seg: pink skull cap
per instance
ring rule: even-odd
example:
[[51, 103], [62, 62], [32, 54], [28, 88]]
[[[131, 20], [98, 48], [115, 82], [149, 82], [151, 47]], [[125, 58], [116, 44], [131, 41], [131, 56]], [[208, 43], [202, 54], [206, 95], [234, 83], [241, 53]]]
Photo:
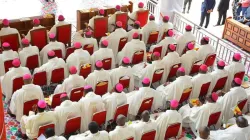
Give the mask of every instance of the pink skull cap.
[[65, 19], [63, 15], [59, 15], [58, 17], [58, 21], [64, 21], [64, 19]]
[[170, 102], [170, 106], [173, 108], [177, 108], [179, 104], [180, 103], [176, 100], [171, 100]]
[[188, 31], [191, 31], [192, 30], [192, 26], [190, 25], [188, 25], [184, 28]]
[[124, 57], [122, 61], [124, 64], [129, 64], [130, 63], [130, 59], [128, 57]]
[[123, 85], [119, 83], [118, 84], [117, 83], [115, 87], [116, 91], [121, 92], [123, 91]]
[[207, 65], [203, 64], [200, 66], [200, 70], [206, 72], [207, 72], [208, 68], [207, 69]]
[[71, 66], [69, 70], [71, 74], [76, 74], [77, 72], [77, 70], [75, 66]]
[[80, 42], [75, 42], [74, 44], [74, 48], [77, 49], [81, 48], [82, 46]]
[[91, 33], [93, 32], [89, 31], [85, 33], [87, 36], [91, 36], [93, 34]]
[[242, 84], [242, 80], [239, 78], [235, 78], [234, 81], [236, 84], [241, 85]]
[[173, 44], [169, 44], [169, 48], [171, 51], [175, 51], [176, 50], [176, 46]]
[[7, 19], [3, 19], [2, 23], [3, 23], [4, 26], [9, 26], [9, 20]]
[[121, 21], [117, 21], [116, 24], [116, 26], [121, 27], [122, 27], [122, 22]]
[[121, 10], [121, 6], [120, 5], [116, 5], [115, 9], [116, 7], [116, 10]]
[[222, 67], [226, 66], [225, 65], [225, 62], [221, 60], [220, 61], [219, 60], [217, 64]]
[[185, 72], [185, 71], [184, 67], [180, 67], [179, 69], [178, 67], [178, 71], [186, 73]]
[[36, 19], [33, 20], [33, 22], [35, 25], [39, 25], [40, 24], [40, 20], [36, 18]]
[[142, 83], [147, 84], [151, 83], [150, 82], [150, 79], [146, 77], [146, 78], [143, 79]]
[[239, 53], [235, 53], [233, 57], [234, 59], [239, 61], [241, 58], [241, 54]]
[[208, 42], [209, 42], [209, 37], [203, 37], [204, 40]]
[[12, 61], [12, 65], [15, 67], [19, 67], [21, 63], [20, 60], [21, 59], [16, 58]]
[[218, 96], [216, 92], [213, 92], [211, 95], [212, 100], [215, 102], [218, 100]]
[[43, 109], [46, 108], [46, 102], [43, 100], [39, 100], [37, 106], [38, 104], [38, 107]]
[[165, 16], [162, 18], [166, 21], [169, 21], [169, 16]]
[[23, 43], [21, 44], [29, 45], [29, 40], [25, 38], [23, 38], [21, 42]]
[[10, 46], [11, 45], [7, 42], [5, 42], [1, 45], [5, 48], [9, 48]]
[[109, 44], [108, 40], [103, 40], [102, 43], [104, 46], [108, 47], [108, 43]]
[[194, 44], [191, 42], [190, 41], [187, 45], [187, 47], [189, 50], [193, 50], [194, 48]]
[[50, 57], [51, 57], [55, 56], [55, 52], [53, 50], [49, 50], [51, 51], [48, 51], [47, 55]]
[[160, 57], [160, 53], [158, 52], [154, 52], [153, 54], [155, 55], [153, 56]]
[[144, 3], [143, 2], [139, 2], [138, 6], [139, 8], [143, 8], [144, 7]]
[[61, 98], [67, 97], [67, 95], [68, 94], [64, 93], [60, 95], [60, 99]]
[[96, 61], [95, 65], [97, 66], [95, 67], [102, 68], [103, 66], [103, 62], [99, 60], [97, 61]]
[[173, 30], [171, 29], [167, 31], [168, 36], [172, 37], [174, 34]]
[[134, 33], [133, 34], [133, 39], [137, 39], [139, 36], [140, 35], [136, 32]]
[[31, 74], [24, 74], [23, 76], [23, 80], [28, 80], [32, 78]]
[[154, 15], [151, 14], [149, 18], [150, 20], [154, 20], [155, 19]]
[[104, 9], [100, 9], [99, 12], [101, 15], [104, 15]]
[[135, 25], [136, 24], [140, 26], [140, 21], [135, 21]]
[[84, 86], [85, 91], [87, 89], [89, 89], [93, 87], [91, 85], [88, 85]]
[[49, 36], [50, 39], [54, 39], [56, 35], [54, 33], [50, 33]]

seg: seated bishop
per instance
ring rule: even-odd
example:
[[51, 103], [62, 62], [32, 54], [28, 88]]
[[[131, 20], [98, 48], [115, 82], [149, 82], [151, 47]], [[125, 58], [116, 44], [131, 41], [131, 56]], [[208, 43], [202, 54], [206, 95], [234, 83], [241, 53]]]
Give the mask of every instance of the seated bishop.
[[174, 27], [172, 23], [170, 22], [169, 21], [170, 17], [168, 16], [164, 16], [162, 22], [163, 20], [163, 22], [159, 28], [159, 32], [158, 41], [159, 43], [163, 38], [164, 40], [163, 36], [164, 38], [164, 33], [165, 33], [169, 30], [173, 30], [173, 26]]
[[[3, 36], [13, 34], [18, 34], [18, 39], [20, 45], [21, 43], [21, 38], [19, 33], [17, 29], [15, 28], [11, 28], [9, 25], [10, 23], [8, 19], [3, 19], [2, 22], [2, 27], [0, 31], [0, 36]], [[1, 44], [5, 42], [0, 42]]]
[[130, 42], [133, 38], [133, 34], [136, 32], [140, 35], [142, 36], [142, 34], [140, 26], [140, 22], [139, 21], [135, 21], [133, 25], [133, 29], [131, 29], [128, 33], [128, 42]]
[[159, 30], [158, 27], [157, 22], [156, 24], [155, 17], [152, 15], [150, 15], [149, 18], [149, 20], [147, 24], [142, 28], [142, 32], [143, 36], [142, 37], [142, 42], [143, 40], [145, 44], [147, 44], [149, 37], [152, 32], [155, 32]]
[[116, 18], [117, 14], [119, 14], [123, 13], [121, 10], [121, 6], [120, 5], [116, 5], [115, 10], [116, 10], [114, 14], [111, 15], [108, 19], [108, 30], [109, 32], [113, 32], [115, 28]]
[[201, 45], [198, 50], [197, 53], [198, 51], [199, 60], [202, 60], [202, 63], [204, 63], [206, 59], [209, 55], [214, 54], [216, 53], [212, 45], [210, 44], [209, 43], [209, 38], [207, 37], [203, 37], [200, 42], [201, 44]]
[[[36, 18], [33, 20], [33, 28], [29, 30], [29, 31], [25, 37], [26, 38], [30, 41], [31, 41], [31, 31], [44, 28], [47, 28], [41, 25], [40, 24], [40, 20]], [[25, 36], [23, 35], [22, 35], [23, 37]]]
[[57, 35], [57, 27], [64, 26], [62, 25], [67, 25], [70, 23], [65, 22], [65, 17], [63, 15], [59, 15], [58, 18], [58, 22], [52, 27], [48, 33], [50, 34], [51, 33], [55, 33], [53, 34]]
[[98, 15], [94, 16], [89, 20], [88, 27], [89, 27], [92, 29], [90, 30], [94, 30], [94, 21], [96, 18], [100, 18], [104, 17], [104, 13], [105, 13], [104, 9], [100, 9], [98, 12]]
[[66, 140], [66, 138], [62, 136], [56, 136], [55, 134], [55, 130], [52, 128], [47, 128], [44, 133], [44, 135], [46, 138], [46, 140]]
[[129, 17], [128, 24], [133, 24], [137, 19], [137, 12], [139, 11], [143, 11], [147, 9], [145, 8], [144, 7], [144, 3], [143, 2], [139, 2], [138, 5], [138, 10], [137, 11], [133, 11], [133, 12], [129, 14]]

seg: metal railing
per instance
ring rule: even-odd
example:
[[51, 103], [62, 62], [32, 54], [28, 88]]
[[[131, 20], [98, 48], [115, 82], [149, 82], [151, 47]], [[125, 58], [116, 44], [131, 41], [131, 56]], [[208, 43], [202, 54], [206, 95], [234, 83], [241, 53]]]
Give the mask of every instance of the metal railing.
[[155, 17], [155, 19], [159, 19], [160, 15], [160, 8], [157, 0], [147, 0], [147, 8], [150, 12], [151, 15], [152, 13]]

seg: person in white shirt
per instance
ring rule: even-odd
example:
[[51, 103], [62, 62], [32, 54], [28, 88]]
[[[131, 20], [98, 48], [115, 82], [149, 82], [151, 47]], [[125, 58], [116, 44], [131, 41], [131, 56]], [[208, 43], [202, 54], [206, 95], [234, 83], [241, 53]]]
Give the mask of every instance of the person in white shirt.
[[5, 71], [5, 67], [4, 62], [7, 61], [12, 60], [18, 58], [19, 58], [18, 54], [17, 52], [12, 50], [9, 43], [5, 42], [2, 44], [3, 51], [1, 55], [0, 53], [0, 76], [2, 76], [8, 71]]
[[210, 44], [209, 43], [209, 38], [207, 37], [203, 37], [200, 42], [201, 46], [199, 47], [198, 52], [197, 50], [199, 56], [198, 60], [202, 60], [201, 63], [204, 63], [206, 59], [209, 55], [214, 54], [216, 53], [212, 45]]
[[88, 27], [92, 28], [90, 29], [93, 30], [94, 30], [94, 20], [97, 18], [102, 18], [104, 15], [104, 11], [105, 13], [104, 9], [100, 9], [98, 13], [98, 15], [94, 16], [89, 20]]
[[155, 20], [155, 18], [152, 14], [151, 16], [150, 14], [149, 21], [142, 29], [142, 34], [143, 34], [142, 38], [142, 42], [143, 40], [145, 44], [147, 44], [149, 37], [152, 32], [154, 32], [158, 31], [158, 26]]
[[50, 41], [49, 44], [48, 44], [40, 51], [40, 55], [42, 63], [42, 64], [46, 64], [44, 63], [48, 62], [48, 57], [47, 55], [48, 51], [53, 50], [53, 51], [57, 50], [61, 50], [62, 56], [62, 58], [65, 58], [65, 45], [63, 43], [59, 42], [56, 41], [56, 37], [54, 33], [50, 33], [52, 34], [49, 34]]
[[126, 117], [123, 115], [118, 115], [116, 123], [117, 123], [117, 125], [115, 129], [109, 133], [109, 136], [110, 140], [123, 140], [131, 138], [135, 139], [135, 131], [132, 126], [127, 126], [126, 123]]
[[129, 31], [128, 34], [128, 42], [129, 42], [133, 39], [133, 35], [136, 31], [139, 35], [143, 36], [141, 30], [140, 26], [140, 22], [139, 21], [135, 21], [135, 23], [133, 25], [134, 28]]
[[199, 136], [197, 136], [195, 140], [210, 140], [209, 136], [210, 134], [210, 129], [207, 127], [201, 127], [199, 130]]
[[49, 33], [54, 33], [56, 36], [57, 32], [57, 27], [69, 24], [70, 23], [68, 23], [64, 21], [65, 19], [63, 15], [59, 15], [58, 18], [58, 23], [53, 26], [48, 33], [51, 34]]
[[95, 70], [95, 65], [96, 61], [100, 61], [98, 60], [102, 61], [104, 59], [111, 58], [111, 69], [114, 69], [115, 67], [116, 62], [113, 51], [111, 50], [113, 49], [107, 48], [109, 46], [109, 42], [107, 40], [103, 40], [101, 43], [99, 50], [98, 50], [91, 55], [91, 59], [92, 71]]
[[76, 67], [79, 75], [81, 67], [82, 66], [84, 66], [86, 64], [91, 64], [91, 57], [88, 51], [82, 49], [82, 46], [80, 42], [75, 42], [74, 45], [75, 50], [72, 54], [71, 53], [68, 57], [66, 61], [68, 68], [70, 68], [72, 66]]
[[181, 36], [178, 38], [177, 43], [178, 48], [177, 46], [177, 51], [181, 57], [181, 55], [183, 55], [184, 50], [186, 46], [189, 42], [192, 42], [194, 45], [195, 43], [196, 38], [192, 32], [192, 27], [191, 25], [187, 25], [185, 28], [186, 32]]
[[31, 46], [29, 40], [27, 39], [22, 39], [22, 45], [23, 47], [21, 51], [19, 51], [19, 56], [21, 61], [21, 65], [24, 66], [26, 66], [26, 64], [28, 57], [35, 55], [39, 56], [38, 57], [38, 68], [41, 64], [39, 54], [39, 50], [37, 46]]
[[33, 28], [30, 30], [29, 31], [26, 36], [24, 35], [22, 35], [23, 37], [29, 39], [27, 40], [31, 41], [31, 33], [30, 32], [34, 30], [45, 28], [45, 27], [40, 25], [40, 20], [36, 18], [33, 20]]
[[44, 135], [46, 138], [46, 140], [65, 140], [67, 139], [62, 136], [57, 136], [56, 137], [55, 132], [53, 128], [47, 128], [44, 133]]
[[144, 3], [140, 2], [138, 4], [138, 10], [133, 12], [129, 14], [129, 19], [128, 24], [133, 24], [137, 19], [137, 12], [140, 11], [144, 11], [145, 10], [144, 7]]
[[158, 129], [158, 140], [164, 140], [165, 138], [166, 131], [169, 125], [175, 124], [176, 123], [180, 123], [180, 128], [178, 134], [177, 138], [178, 136], [179, 138], [182, 132], [182, 117], [177, 111], [177, 107], [178, 109], [179, 104], [177, 100], [171, 100], [170, 103], [170, 110], [168, 110], [165, 112], [161, 114], [160, 115], [156, 120], [157, 125]]
[[115, 13], [111, 15], [108, 19], [108, 30], [109, 32], [113, 32], [115, 27], [116, 20], [116, 16], [117, 14], [121, 14], [122, 13], [121, 10], [121, 6], [120, 5], [116, 5], [115, 10], [117, 11]]
[[[194, 50], [194, 44], [190, 42], [190, 43], [187, 44], [186, 49], [186, 53], [181, 56], [181, 66], [185, 68], [185, 71], [187, 75], [190, 74], [193, 64], [197, 61], [198, 57], [198, 54], [196, 50]], [[178, 45], [177, 49], [179, 47]]]
[[[0, 31], [0, 37], [3, 36], [13, 34], [18, 34], [19, 44], [21, 47], [21, 38], [19, 33], [17, 29], [13, 28], [12, 29], [9, 25], [9, 20], [7, 19], [3, 19], [2, 22], [2, 26], [3, 26]], [[2, 42], [0, 42], [0, 43], [4, 43]]]
[[231, 84], [235, 77], [234, 77], [236, 73], [241, 72], [245, 72], [245, 68], [244, 64], [241, 63], [241, 54], [239, 53], [235, 53], [233, 57], [233, 60], [230, 65], [226, 66], [225, 69], [226, 70], [228, 71], [228, 77], [225, 88], [225, 91], [229, 91], [231, 87]]
[[165, 32], [169, 31], [167, 30], [172, 30], [173, 28], [173, 24], [170, 22], [169, 21], [170, 17], [169, 19], [169, 16], [164, 16], [162, 22], [163, 20], [163, 22], [159, 28], [159, 32], [158, 41], [159, 42], [163, 39], [165, 39], [163, 37]]
[[10, 113], [16, 116], [16, 120], [19, 121], [23, 115], [23, 111], [24, 105], [25, 102], [37, 99], [40, 100], [44, 100], [44, 97], [43, 92], [40, 86], [34, 85], [32, 82], [32, 76], [29, 74], [25, 74], [23, 77], [24, 84], [21, 89], [18, 90], [14, 92], [12, 97], [11, 100], [9, 107], [10, 111]]
[[19, 66], [21, 65], [21, 64], [20, 60], [17, 58], [12, 61], [13, 68], [9, 69], [11, 70], [9, 71], [4, 75], [2, 80], [1, 83], [2, 91], [5, 96], [5, 101], [7, 104], [10, 100], [14, 91], [13, 90], [13, 80], [16, 78], [23, 77], [24, 74], [30, 74], [30, 72], [28, 68]]

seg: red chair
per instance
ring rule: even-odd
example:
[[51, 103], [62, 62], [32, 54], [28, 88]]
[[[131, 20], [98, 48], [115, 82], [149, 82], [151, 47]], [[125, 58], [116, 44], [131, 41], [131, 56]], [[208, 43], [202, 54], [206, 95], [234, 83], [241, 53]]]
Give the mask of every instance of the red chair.
[[60, 106], [61, 102], [60, 98], [61, 94], [68, 94], [65, 92], [63, 93], [61, 93], [53, 95], [51, 104], [51, 108], [56, 108], [54, 107]]
[[202, 61], [200, 60], [197, 61], [193, 64], [189, 75], [191, 75], [195, 74], [199, 72], [199, 67], [200, 69], [201, 64], [198, 64]]
[[192, 88], [188, 88], [184, 90], [180, 99], [179, 102], [181, 104], [187, 101], [189, 98], [192, 91]]
[[211, 82], [207, 82], [209, 83], [204, 83], [201, 87], [200, 91], [199, 98], [206, 97], [207, 94], [210, 86]]
[[91, 64], [85, 64], [85, 66], [81, 66], [80, 73], [80, 75], [84, 77], [84, 78], [88, 78], [87, 77], [91, 72]]
[[135, 19], [141, 23], [140, 26], [143, 27], [145, 26], [143, 25], [146, 25], [148, 21], [149, 10], [145, 10], [141, 11], [137, 11], [137, 19]]
[[92, 44], [87, 44], [83, 47], [83, 51], [84, 50], [88, 51], [91, 56], [94, 52], [94, 45]]
[[101, 37], [106, 36], [106, 34], [108, 31], [108, 18], [106, 17], [102, 17], [104, 18], [98, 18], [94, 19], [94, 29], [93, 33], [94, 39], [95, 37], [98, 41]]
[[128, 78], [126, 79], [123, 78], [127, 76], [121, 76], [123, 77], [120, 77], [119, 83], [122, 84], [124, 89], [127, 88], [129, 88], [130, 83], [130, 79], [127, 75]]
[[33, 84], [41, 86], [43, 86], [47, 85], [47, 78], [46, 73], [44, 70], [43, 72], [39, 72], [34, 74], [33, 79]]
[[151, 110], [151, 109], [153, 102], [154, 98], [152, 97], [150, 98], [144, 99], [142, 102], [138, 112], [139, 116], [143, 111], [147, 110]]
[[64, 135], [68, 135], [73, 133], [79, 131], [81, 126], [81, 117], [73, 117], [75, 118], [71, 118], [67, 120], [65, 127]]
[[224, 87], [226, 83], [228, 77], [224, 77], [222, 78], [221, 78], [217, 81], [213, 90], [213, 92], [215, 92], [219, 90], [222, 90]]
[[157, 43], [159, 32], [160, 31], [153, 31], [155, 32], [151, 32], [148, 39], [147, 44], [153, 44]]
[[165, 134], [165, 140], [169, 139], [170, 138], [176, 138], [178, 135], [181, 124], [179, 123], [174, 123], [176, 124], [172, 124], [168, 126]]
[[161, 57], [162, 50], [162, 46], [158, 46], [153, 49], [153, 54], [155, 52], [159, 52]]
[[43, 125], [39, 127], [38, 136], [39, 138], [40, 135], [45, 133], [46, 129], [51, 128], [55, 130], [55, 124], [49, 123], [50, 124]]
[[143, 134], [141, 138], [141, 140], [154, 140], [155, 139], [156, 131], [155, 130], [151, 130], [151, 131], [144, 133]]
[[128, 17], [128, 13], [119, 13], [121, 14], [116, 14], [116, 23], [118, 21], [122, 22], [122, 28], [125, 30], [127, 30], [127, 25]]
[[42, 29], [38, 29], [30, 31], [31, 37], [31, 45], [36, 46], [40, 49], [38, 50], [40, 50], [45, 46], [48, 44], [47, 29], [45, 28], [40, 28]]
[[21, 89], [24, 84], [23, 79], [23, 77], [18, 77], [14, 79], [13, 80], [13, 86], [12, 90], [13, 88], [12, 95], [16, 90]]
[[129, 104], [123, 104], [125, 105], [118, 106], [116, 109], [116, 111], [114, 117], [114, 121], [116, 121], [119, 114], [120, 116], [121, 114], [125, 116], [126, 118], [128, 114], [128, 112]]
[[38, 101], [38, 99], [33, 99], [35, 100], [26, 101], [23, 106], [23, 115], [29, 116], [29, 111], [32, 111], [33, 110], [32, 106], [33, 108], [33, 105], [37, 105]]
[[209, 127], [213, 125], [216, 125], [220, 117], [221, 113], [222, 112], [215, 112], [217, 113], [213, 113], [209, 116], [208, 127]]
[[66, 49], [66, 54], [65, 59], [67, 59], [69, 55], [73, 53], [75, 50], [75, 48], [74, 47], [70, 47]]
[[99, 126], [103, 126], [101, 125], [105, 124], [106, 118], [106, 113], [108, 112], [104, 111], [102, 111], [94, 113], [92, 117], [92, 121], [95, 121]]
[[208, 66], [206, 67], [210, 67], [213, 66], [216, 58], [216, 54], [209, 54], [206, 59], [205, 58], [204, 64]]
[[103, 65], [103, 69], [106, 70], [110, 70], [112, 66], [112, 58], [107, 58], [102, 60]]
[[171, 69], [168, 75], [167, 81], [172, 78], [175, 77], [176, 77], [177, 70], [181, 67], [181, 63], [177, 63], [179, 64], [174, 64], [171, 68]]
[[40, 59], [38, 54], [34, 54], [36, 55], [29, 56], [26, 61], [26, 67], [30, 69], [30, 70], [34, 70], [35, 68], [39, 67], [39, 59]]
[[60, 50], [52, 50], [55, 52], [55, 56], [59, 58], [63, 58], [62, 55], [62, 50], [58, 49]]
[[140, 50], [140, 51], [135, 52], [132, 59], [132, 64], [137, 64], [141, 62], [143, 62], [144, 58], [144, 50]]
[[13, 67], [12, 62], [14, 60], [6, 60], [8, 61], [4, 61], [5, 72], [6, 74], [9, 70], [9, 69]]
[[237, 105], [241, 111], [243, 110], [245, 105], [246, 105], [248, 99], [244, 99], [240, 101], [239, 101]]
[[64, 68], [57, 68], [59, 69], [55, 69], [52, 71], [51, 78], [51, 83], [61, 83], [64, 79]]
[[0, 36], [0, 42], [2, 42], [0, 46], [1, 46], [3, 42], [8, 42], [9, 43], [12, 50], [14, 51], [18, 51], [20, 45], [19, 42], [19, 35], [17, 34], [10, 34], [8, 35]]
[[118, 46], [118, 52], [120, 52], [124, 47], [128, 40], [128, 38], [121, 38]]
[[71, 90], [70, 96], [70, 100], [72, 101], [76, 101], [76, 102], [80, 100], [84, 95], [84, 88], [82, 87], [78, 87], [80, 88], [75, 88]]
[[108, 81], [101, 81], [97, 83], [95, 88], [95, 92], [97, 95], [101, 95], [101, 96], [108, 92], [108, 83], [109, 85]]
[[245, 72], [243, 71], [241, 72], [239, 72], [234, 75], [234, 78], [240, 78], [242, 81], [245, 74]]
[[71, 24], [67, 24], [67, 25], [58, 26], [56, 30], [57, 31], [56, 36], [58, 42], [61, 42], [65, 44], [66, 45], [70, 46], [71, 42]]
[[161, 81], [164, 71], [164, 69], [158, 69], [157, 71], [156, 69], [153, 75], [153, 78], [152, 83], [159, 82]]
[[129, 138], [125, 140], [134, 140], [134, 138], [132, 137]]

